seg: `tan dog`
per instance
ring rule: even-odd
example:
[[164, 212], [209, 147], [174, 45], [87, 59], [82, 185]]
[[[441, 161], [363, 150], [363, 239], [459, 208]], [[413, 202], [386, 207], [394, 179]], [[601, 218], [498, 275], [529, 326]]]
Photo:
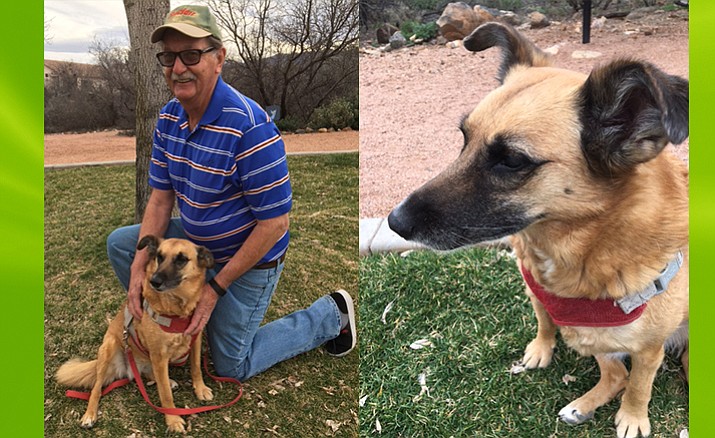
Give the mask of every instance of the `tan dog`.
[[[620, 59], [596, 68], [588, 75], [551, 67], [548, 56], [512, 28], [492, 22], [479, 27], [463, 43], [468, 50], [480, 51], [496, 45], [504, 50], [499, 76], [502, 85], [487, 96], [463, 121], [464, 147], [459, 157], [447, 169], [406, 198], [389, 216], [389, 226], [403, 237], [439, 249], [452, 249], [509, 235], [525, 277], [533, 278], [526, 288], [538, 320], [538, 335], [526, 348], [523, 360], [527, 368], [544, 368], [551, 362], [558, 322], [565, 342], [583, 355], [595, 355], [602, 377], [595, 387], [560, 411], [561, 419], [572, 424], [588, 420], [596, 409], [624, 391], [616, 421], [618, 437], [649, 436], [648, 408], [654, 377], [664, 357], [664, 345], [670, 341], [679, 345], [687, 375], [688, 274], [687, 265], [688, 227], [688, 169], [664, 146], [682, 142], [688, 135], [688, 81], [664, 73], [648, 63]], [[635, 320], [602, 327], [588, 319], [601, 314], [586, 310], [585, 320], [568, 320], [569, 315], [605, 302], [605, 314], [612, 311]], [[622, 353], [630, 355], [632, 364], [630, 376], [621, 360]], [[634, 301], [639, 307], [629, 314], [619, 306]], [[664, 285], [666, 292], [647, 293]], [[544, 303], [557, 301], [555, 310]], [[639, 294], [649, 299], [644, 307]], [[567, 321], [557, 312], [565, 310]]]
[[[174, 408], [172, 389], [168, 371], [169, 364], [189, 355], [192, 383], [198, 400], [212, 400], [212, 391], [204, 383], [200, 366], [201, 354], [201, 334], [192, 339], [175, 330], [168, 332], [169, 320], [173, 328], [188, 320], [196, 306], [205, 283], [206, 269], [214, 266], [214, 258], [209, 250], [183, 239], [172, 239], [160, 240], [153, 236], [145, 236], [138, 244], [137, 249], [148, 247], [150, 257], [143, 286], [144, 314], [140, 321], [132, 320], [126, 311], [126, 303], [111, 322], [105, 335], [96, 360], [86, 362], [74, 359], [62, 364], [55, 377], [60, 384], [75, 387], [92, 388], [87, 410], [81, 420], [81, 427], [92, 427], [96, 422], [102, 387], [118, 379], [133, 376], [124, 351], [125, 339], [132, 351], [141, 374], [156, 381], [162, 408]], [[179, 415], [166, 415], [165, 419], [170, 432], [184, 432], [184, 421]], [[125, 323], [132, 325], [137, 336], [125, 337]]]

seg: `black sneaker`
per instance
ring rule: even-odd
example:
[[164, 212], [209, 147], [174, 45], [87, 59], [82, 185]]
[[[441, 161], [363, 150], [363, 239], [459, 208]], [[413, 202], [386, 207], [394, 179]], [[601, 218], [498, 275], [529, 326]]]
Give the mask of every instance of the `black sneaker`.
[[328, 354], [337, 357], [343, 357], [353, 350], [356, 344], [356, 335], [355, 314], [353, 301], [350, 295], [344, 290], [339, 290], [329, 295], [336, 303], [340, 312], [347, 315], [349, 322], [341, 330], [339, 335], [335, 338], [325, 343], [324, 347]]

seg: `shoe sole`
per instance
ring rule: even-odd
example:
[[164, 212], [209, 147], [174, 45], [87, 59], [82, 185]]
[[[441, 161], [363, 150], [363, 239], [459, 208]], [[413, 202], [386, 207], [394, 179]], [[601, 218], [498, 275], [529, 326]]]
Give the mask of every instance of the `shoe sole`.
[[356, 335], [356, 320], [355, 315], [354, 304], [351, 296], [346, 291], [341, 289], [334, 292], [339, 294], [343, 297], [345, 301], [347, 306], [348, 316], [350, 328], [352, 335], [352, 340], [351, 347], [343, 353], [335, 354], [327, 353], [334, 357], [342, 357], [348, 354], [355, 348], [357, 336]]

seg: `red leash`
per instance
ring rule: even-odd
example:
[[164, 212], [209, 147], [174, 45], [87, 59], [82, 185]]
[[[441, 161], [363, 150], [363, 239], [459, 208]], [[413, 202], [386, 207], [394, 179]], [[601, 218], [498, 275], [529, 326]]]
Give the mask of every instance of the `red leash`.
[[[235, 383], [239, 388], [239, 393], [233, 400], [223, 405], [214, 405], [195, 408], [164, 408], [153, 404], [150, 399], [144, 385], [134, 359], [131, 348], [127, 348], [126, 352], [127, 358], [133, 373], [140, 392], [147, 403], [153, 408], [160, 413], [170, 415], [188, 415], [211, 411], [230, 406], [234, 404], [241, 398], [243, 389], [241, 383], [236, 379], [228, 377], [221, 377], [215, 376], [209, 372], [207, 362], [208, 362], [207, 351], [204, 355], [204, 367], [205, 373], [215, 381], [220, 382]], [[115, 381], [107, 386], [102, 392], [102, 396], [117, 388], [130, 383], [130, 379], [126, 378]], [[65, 396], [84, 400], [89, 400], [90, 393], [70, 390], [67, 390]]]

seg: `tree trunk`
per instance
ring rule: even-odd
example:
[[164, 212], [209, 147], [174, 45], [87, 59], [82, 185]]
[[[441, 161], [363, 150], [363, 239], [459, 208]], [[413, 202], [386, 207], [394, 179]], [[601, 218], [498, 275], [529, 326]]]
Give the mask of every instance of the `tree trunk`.
[[158, 51], [157, 47], [150, 42], [150, 36], [154, 29], [162, 24], [170, 9], [170, 0], [124, 0], [124, 4], [128, 25], [131, 49], [129, 57], [129, 64], [134, 76], [136, 96], [136, 172], [135, 223], [141, 222], [150, 192], [148, 184], [148, 173], [152, 147], [154, 127], [160, 110], [170, 97], [170, 93], [164, 80], [161, 68], [155, 57]]

